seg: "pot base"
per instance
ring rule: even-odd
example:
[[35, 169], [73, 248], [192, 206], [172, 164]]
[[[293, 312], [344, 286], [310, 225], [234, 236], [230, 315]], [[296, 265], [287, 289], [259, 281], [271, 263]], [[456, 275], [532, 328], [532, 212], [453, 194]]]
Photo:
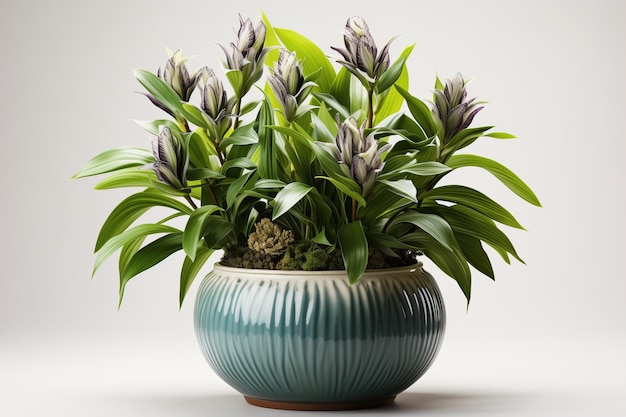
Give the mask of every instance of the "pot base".
[[250, 404], [255, 406], [274, 409], [304, 411], [331, 411], [350, 410], [372, 408], [381, 407], [393, 404], [395, 399], [395, 396], [382, 399], [353, 402], [323, 403], [308, 403], [286, 402], [266, 400], [244, 396], [245, 400]]

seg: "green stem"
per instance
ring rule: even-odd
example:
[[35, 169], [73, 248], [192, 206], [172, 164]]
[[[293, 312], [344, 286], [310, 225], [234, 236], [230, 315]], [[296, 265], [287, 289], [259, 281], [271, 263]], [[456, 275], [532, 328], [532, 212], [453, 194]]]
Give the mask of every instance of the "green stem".
[[189, 194], [185, 195], [185, 198], [189, 203], [194, 210], [196, 210], [198, 208], [194, 201], [191, 198]]
[[233, 125], [233, 130], [237, 129], [238, 125], [239, 127], [240, 116], [242, 97], [238, 94], [234, 110], [235, 118]]
[[368, 89], [368, 120], [367, 127], [371, 129], [373, 126], [374, 119], [373, 102], [373, 89]]
[[351, 215], [352, 221], [355, 221], [357, 216], [357, 210], [358, 204], [356, 200], [354, 199], [352, 199], [352, 217]]

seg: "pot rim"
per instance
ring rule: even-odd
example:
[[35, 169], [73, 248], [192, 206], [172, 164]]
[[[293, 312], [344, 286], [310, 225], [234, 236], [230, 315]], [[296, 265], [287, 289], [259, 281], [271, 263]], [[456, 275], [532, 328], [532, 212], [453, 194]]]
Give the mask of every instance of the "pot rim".
[[[270, 276], [297, 277], [328, 277], [340, 275], [346, 279], [348, 278], [345, 270], [325, 270], [313, 271], [291, 270], [280, 270], [256, 269], [233, 267], [224, 266], [216, 262], [213, 266], [213, 270], [222, 271], [228, 273], [235, 273], [239, 275], [249, 275], [257, 277], [261, 276], [272, 277]], [[423, 271], [423, 264], [420, 262], [412, 265], [400, 267], [373, 269], [366, 270], [362, 278], [373, 277], [383, 275], [387, 275], [391, 273], [410, 273], [418, 271]]]

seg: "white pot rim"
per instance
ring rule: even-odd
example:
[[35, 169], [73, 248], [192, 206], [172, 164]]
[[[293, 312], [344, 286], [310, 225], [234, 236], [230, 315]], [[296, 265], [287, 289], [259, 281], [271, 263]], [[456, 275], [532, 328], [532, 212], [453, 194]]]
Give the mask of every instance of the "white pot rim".
[[[224, 266], [216, 262], [213, 267], [216, 271], [233, 274], [240, 276], [261, 277], [259, 276], [272, 277], [278, 276], [285, 277], [296, 277], [300, 278], [311, 277], [344, 277], [347, 281], [347, 275], [345, 270], [327, 270], [313, 271], [291, 270], [281, 270], [255, 269], [232, 267]], [[373, 278], [379, 276], [385, 276], [396, 273], [411, 273], [424, 270], [421, 262], [409, 266], [375, 269], [367, 269], [362, 278]]]

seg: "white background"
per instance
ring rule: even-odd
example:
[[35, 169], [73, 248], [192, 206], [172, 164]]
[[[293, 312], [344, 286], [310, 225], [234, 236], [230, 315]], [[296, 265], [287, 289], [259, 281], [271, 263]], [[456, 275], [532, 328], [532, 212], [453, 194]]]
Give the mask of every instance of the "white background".
[[274, 26], [295, 29], [332, 54], [330, 46], [339, 44], [345, 20], [352, 15], [364, 16], [379, 44], [399, 33], [391, 52], [394, 57], [408, 44], [418, 42], [409, 62], [412, 94], [428, 99], [436, 74], [445, 79], [459, 71], [472, 80], [468, 92], [489, 102], [476, 121], [518, 135], [515, 141], [484, 140], [470, 151], [498, 160], [517, 172], [537, 193], [544, 207], [536, 208], [524, 203], [485, 173], [468, 170], [457, 179], [480, 189], [510, 209], [528, 230], [509, 232], [526, 265], [495, 262], [497, 283], [477, 275], [469, 310], [454, 282], [426, 263], [439, 280], [448, 308], [448, 326], [443, 348], [433, 367], [390, 408], [361, 413], [377, 415], [530, 415], [623, 416], [626, 394], [624, 272], [624, 98], [626, 94], [624, 7], [619, 1], [398, 1], [230, 2], [188, 1], [3, 1], [0, 7], [0, 108], [2, 241], [0, 291], [0, 414], [8, 416], [150, 416], [269, 415], [278, 413], [245, 405], [240, 395], [218, 379], [204, 362], [193, 335], [192, 310], [197, 281], [180, 312], [177, 304], [179, 256], [136, 278], [128, 285], [123, 306], [118, 312], [116, 262], [108, 262], [90, 281], [95, 237], [108, 213], [128, 191], [92, 191], [97, 179], [69, 180], [90, 157], [115, 146], [149, 146], [149, 136], [130, 120], [160, 117], [142, 95], [131, 68], [156, 69], [166, 61], [165, 47], [183, 49], [193, 70], [207, 64], [219, 71], [222, 54], [216, 42], [230, 43], [239, 14], [254, 18], [263, 9]]

